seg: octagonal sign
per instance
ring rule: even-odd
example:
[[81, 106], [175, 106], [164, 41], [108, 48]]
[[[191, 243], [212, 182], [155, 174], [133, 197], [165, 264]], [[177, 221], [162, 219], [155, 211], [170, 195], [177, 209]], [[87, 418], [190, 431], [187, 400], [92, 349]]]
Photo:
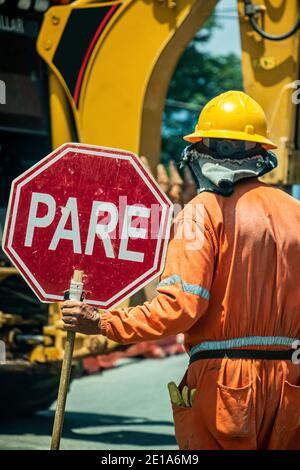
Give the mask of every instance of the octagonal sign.
[[169, 233], [172, 205], [138, 157], [127, 151], [70, 143], [60, 147], [13, 181], [3, 237], [3, 249], [41, 301], [50, 302], [63, 300], [64, 293], [68, 288], [75, 269], [84, 271], [85, 298], [88, 303], [105, 308], [110, 308], [134, 293], [162, 271]]

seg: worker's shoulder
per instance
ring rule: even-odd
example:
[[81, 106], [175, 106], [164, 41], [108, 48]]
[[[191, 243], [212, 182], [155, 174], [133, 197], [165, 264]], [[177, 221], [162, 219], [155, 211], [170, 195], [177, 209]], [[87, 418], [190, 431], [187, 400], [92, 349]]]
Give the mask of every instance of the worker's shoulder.
[[212, 192], [206, 191], [197, 194], [187, 205], [197, 206], [198, 205], [202, 205], [206, 208], [208, 208], [212, 205], [214, 205], [218, 203], [218, 195]]
[[208, 225], [215, 225], [222, 217], [222, 210], [217, 198], [215, 194], [211, 192], [201, 192], [191, 200], [185, 204], [183, 209], [176, 218], [178, 220], [192, 220], [197, 223]]
[[207, 191], [201, 192], [185, 205], [184, 209], [178, 214], [180, 218], [199, 220], [202, 214], [206, 214], [206, 219], [213, 225], [218, 225], [227, 218], [237, 212], [243, 211], [250, 206], [255, 207], [262, 207], [268, 212], [285, 211], [293, 213], [296, 217], [300, 216], [300, 202], [284, 191], [274, 186], [259, 181], [255, 179], [245, 181], [241, 181], [235, 185], [233, 194], [230, 196], [225, 196]]
[[246, 191], [243, 191], [244, 188], [241, 187], [239, 191], [237, 196], [239, 197], [243, 196], [243, 199], [263, 199], [271, 205], [277, 204], [281, 204], [284, 206], [290, 206], [294, 210], [300, 210], [300, 202], [289, 194], [289, 193], [277, 187], [261, 182], [257, 181], [257, 183], [253, 185], [248, 187]]
[[200, 210], [201, 210], [208, 214], [214, 214], [216, 217], [220, 213], [221, 215], [222, 208], [223, 202], [224, 204], [223, 198], [225, 201], [230, 198], [222, 196], [209, 191], [203, 191], [193, 198], [185, 207], [185, 209], [191, 207], [193, 208], [194, 212]]
[[234, 210], [235, 217], [238, 217], [245, 222], [245, 213], [251, 223], [261, 223], [262, 225], [271, 219], [277, 224], [300, 225], [300, 202], [285, 191], [272, 185], [257, 181], [256, 183], [241, 185], [237, 187], [232, 200], [233, 205], [230, 207], [223, 207], [223, 214], [227, 221]]

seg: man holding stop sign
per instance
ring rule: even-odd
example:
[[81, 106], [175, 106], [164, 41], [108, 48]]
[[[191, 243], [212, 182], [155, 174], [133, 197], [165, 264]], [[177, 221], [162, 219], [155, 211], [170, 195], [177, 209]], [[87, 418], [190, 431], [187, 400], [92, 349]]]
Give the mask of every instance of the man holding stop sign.
[[225, 450], [300, 449], [300, 351], [299, 292], [300, 262], [300, 203], [285, 193], [259, 181], [258, 177], [269, 172], [277, 166], [276, 156], [269, 150], [277, 147], [268, 137], [266, 117], [261, 107], [246, 94], [236, 91], [229, 91], [215, 98], [202, 109], [195, 131], [184, 138], [193, 144], [184, 150], [181, 164], [188, 164], [196, 179], [199, 193], [176, 218], [167, 252], [166, 263], [158, 288], [158, 294], [152, 301], [136, 307], [97, 311], [84, 303], [68, 301], [63, 306], [64, 322], [68, 330], [102, 334], [124, 344], [154, 339], [185, 332], [185, 345], [190, 357], [189, 366], [178, 389], [174, 383], [168, 384], [173, 406], [176, 438], [180, 448], [184, 450]]
[[[154, 299], [136, 307], [112, 309], [115, 303], [156, 276], [161, 270], [170, 219], [170, 204], [135, 157], [127, 152], [119, 151], [116, 159], [112, 159], [113, 149], [88, 150], [95, 155], [96, 162], [84, 157], [73, 161], [85, 164], [81, 172], [68, 162], [69, 150], [61, 157], [62, 169], [58, 179], [59, 193], [55, 195], [55, 187], [39, 178], [43, 168], [34, 169], [16, 180], [12, 193], [5, 237], [5, 248], [42, 300], [61, 299], [63, 290], [75, 267], [86, 274], [84, 302], [78, 295], [63, 303], [63, 320], [68, 333], [102, 334], [119, 343], [127, 344], [156, 339], [184, 332], [186, 348], [190, 356], [189, 366], [178, 388], [174, 383], [168, 384], [174, 412], [176, 438], [181, 449], [298, 449], [300, 440], [299, 349], [299, 304], [300, 204], [284, 192], [260, 182], [258, 178], [277, 166], [276, 156], [268, 149], [276, 147], [267, 137], [267, 124], [263, 111], [257, 103], [242, 92], [232, 91], [215, 98], [202, 109], [195, 132], [184, 138], [192, 143], [183, 153], [182, 164], [188, 164], [193, 172], [200, 193], [176, 217], [167, 251], [165, 267]], [[104, 185], [95, 186], [97, 164], [106, 159]], [[55, 155], [42, 163], [48, 168], [60, 159]], [[71, 285], [70, 294], [81, 284], [75, 281]], [[47, 261], [50, 270], [40, 274]], [[56, 265], [50, 264], [55, 252]], [[120, 198], [125, 195], [126, 199], [121, 205]], [[66, 275], [60, 279], [59, 269]], [[86, 152], [78, 147], [75, 153]], [[100, 219], [104, 210], [105, 220]]]

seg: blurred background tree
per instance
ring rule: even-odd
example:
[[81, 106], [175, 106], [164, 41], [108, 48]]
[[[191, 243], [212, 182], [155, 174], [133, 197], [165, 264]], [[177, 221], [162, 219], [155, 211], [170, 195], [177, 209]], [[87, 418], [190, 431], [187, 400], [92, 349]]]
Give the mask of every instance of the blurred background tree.
[[182, 150], [187, 143], [182, 140], [182, 136], [193, 131], [196, 124], [199, 112], [206, 102], [218, 94], [231, 89], [243, 89], [240, 57], [232, 53], [224, 55], [215, 55], [203, 50], [204, 46], [210, 39], [215, 28], [221, 27], [212, 15], [205, 25], [190, 43], [180, 59], [169, 86], [163, 119], [162, 132], [162, 145], [161, 162], [166, 163], [171, 159], [178, 160]]

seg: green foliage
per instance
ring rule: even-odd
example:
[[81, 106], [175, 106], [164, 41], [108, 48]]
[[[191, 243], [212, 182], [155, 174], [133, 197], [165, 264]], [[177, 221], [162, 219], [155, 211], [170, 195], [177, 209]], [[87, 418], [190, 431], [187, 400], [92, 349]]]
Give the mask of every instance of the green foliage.
[[215, 22], [214, 18], [211, 18], [191, 42], [182, 56], [177, 66], [169, 87], [163, 121], [162, 132], [162, 153], [161, 158], [164, 163], [172, 159], [177, 160], [180, 156], [182, 150], [187, 143], [182, 140], [182, 136], [193, 131], [198, 118], [199, 112], [206, 102], [218, 94], [231, 89], [243, 89], [240, 58], [234, 54], [220, 55], [211, 55], [210, 53], [201, 51], [202, 44], [209, 40], [214, 29], [220, 26]]

